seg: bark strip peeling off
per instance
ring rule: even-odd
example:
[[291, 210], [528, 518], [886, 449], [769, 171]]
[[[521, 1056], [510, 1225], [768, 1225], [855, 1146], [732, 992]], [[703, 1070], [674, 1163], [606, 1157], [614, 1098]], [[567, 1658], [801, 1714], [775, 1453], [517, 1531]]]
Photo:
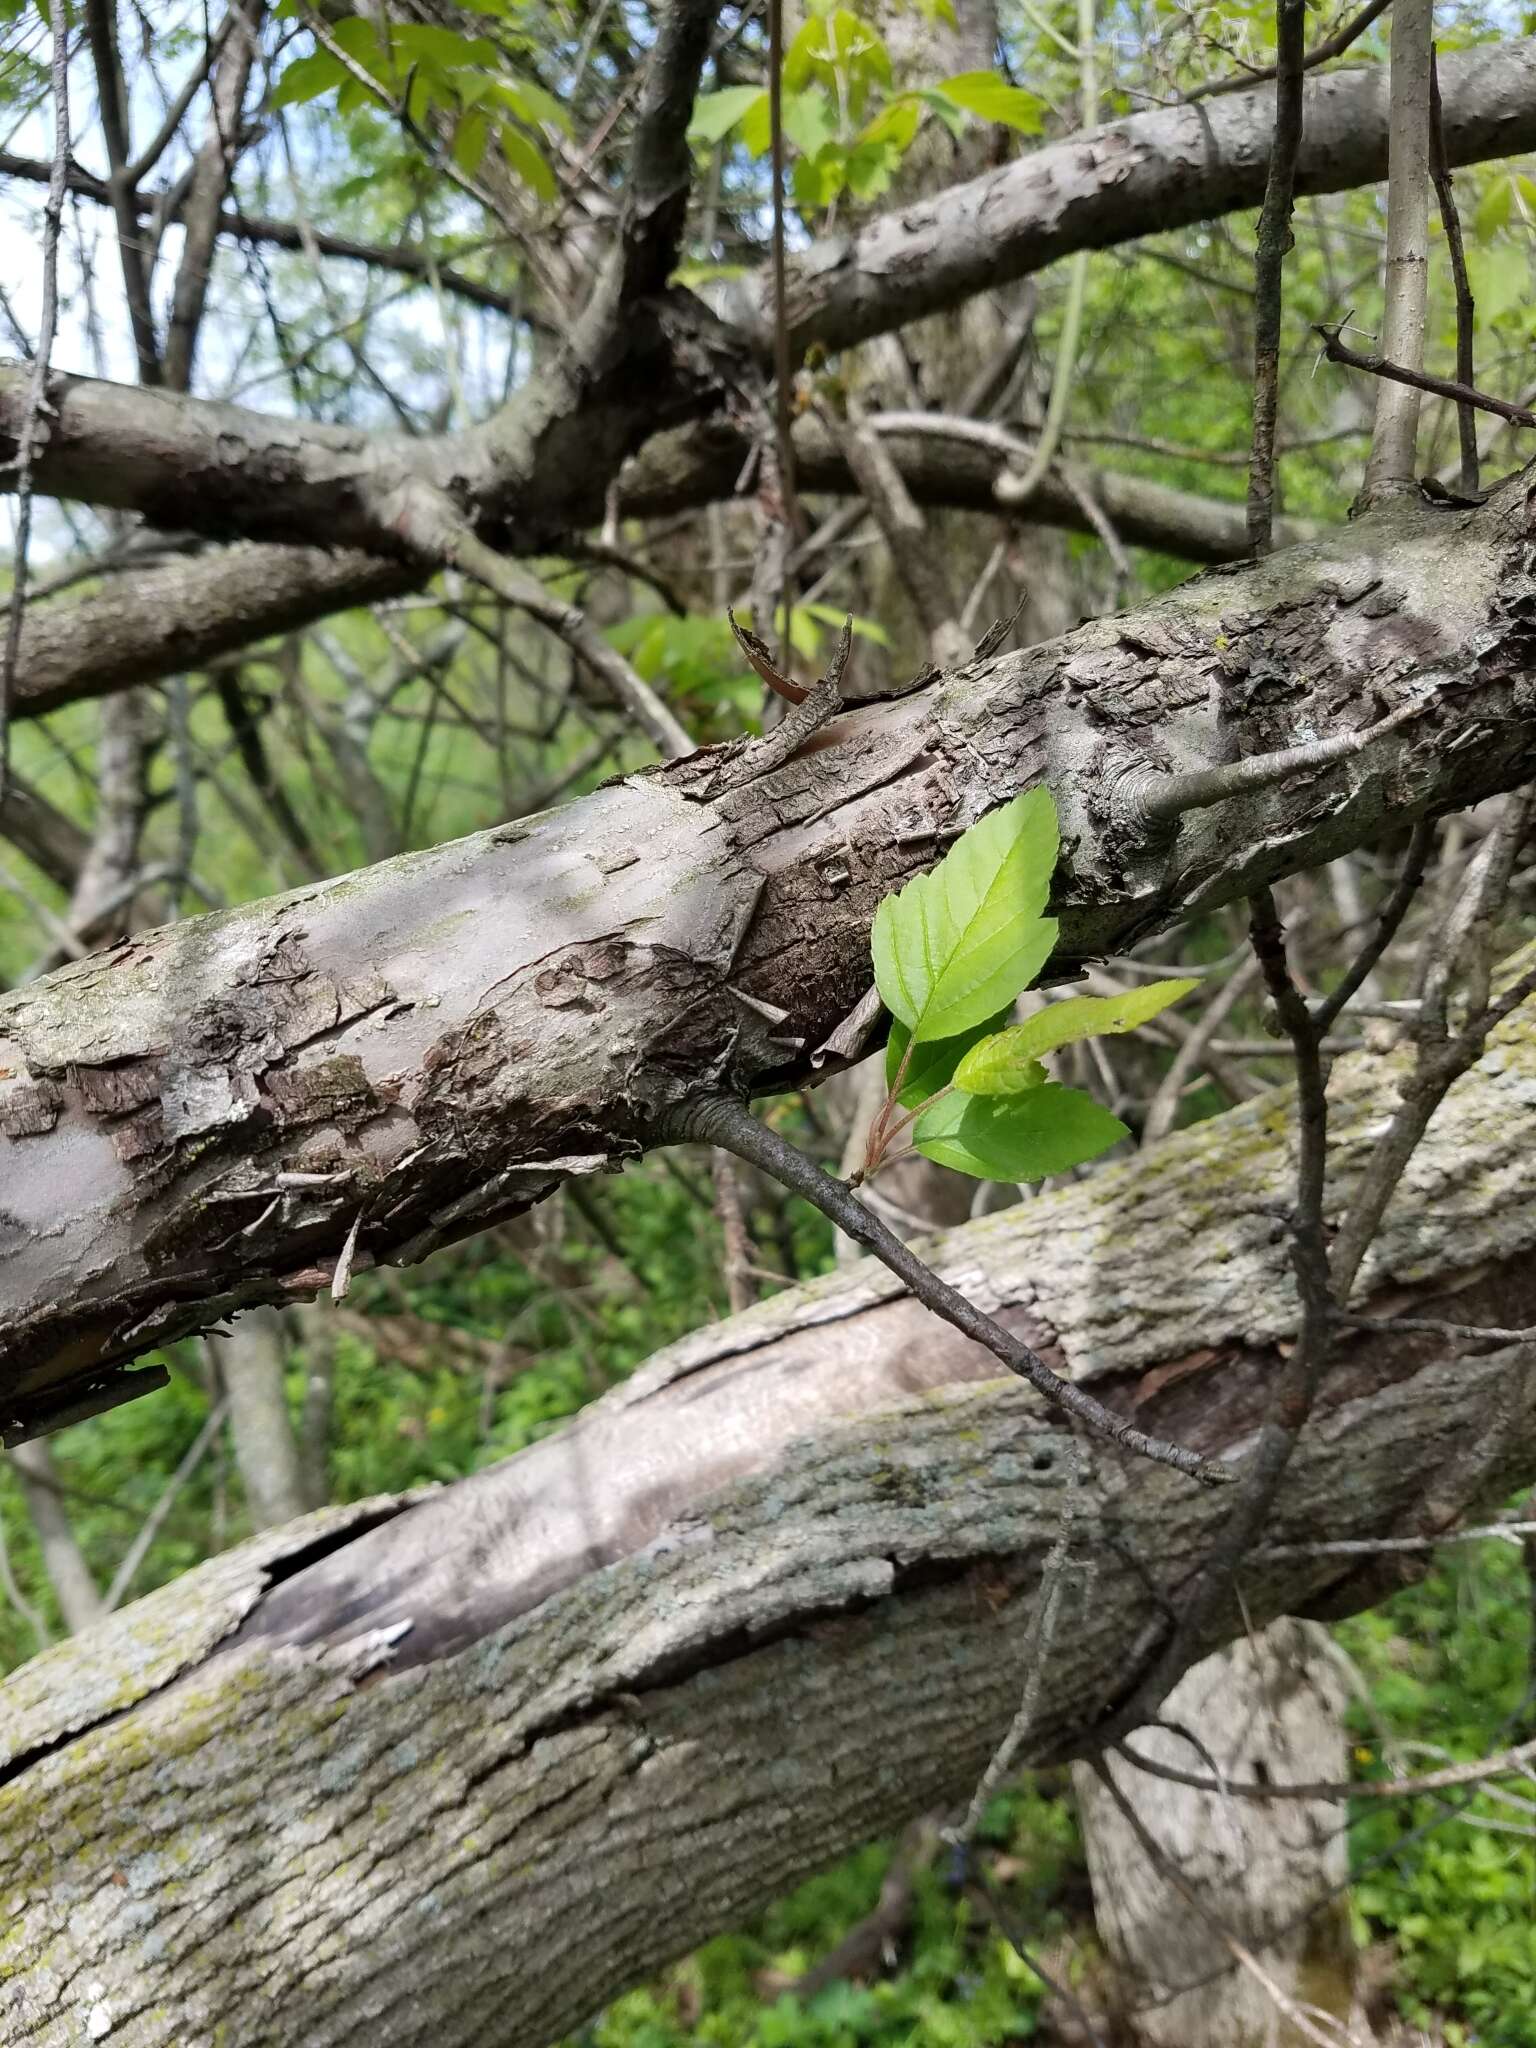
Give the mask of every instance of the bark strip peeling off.
[[[599, 2003], [862, 1839], [967, 1792], [1016, 1705], [1040, 1565], [1057, 1531], [1070, 1460], [1025, 1391], [865, 1264], [790, 1293], [673, 1346], [556, 1439], [395, 1513], [369, 1503], [353, 1532], [331, 1512], [216, 1559], [89, 1634], [44, 1653], [0, 1688], [0, 2036], [49, 2048], [91, 2037], [139, 2048], [221, 2039], [243, 2048], [544, 2043], [577, 2024]], [[937, 1241], [936, 1265], [1080, 1378], [1215, 1453], [1242, 1446], [1297, 1313], [1285, 1239], [1274, 1220], [1293, 1183], [1290, 1091], [1278, 1089], [1107, 1172]], [[1273, 1541], [1305, 1542], [1407, 1533], [1522, 1484], [1536, 1472], [1536, 1369], [1529, 1348], [1448, 1359], [1434, 1336], [1356, 1334], [1297, 1456]], [[1536, 1151], [1525, 1141], [1536, 1093], [1536, 1015], [1511, 1017], [1429, 1130], [1367, 1269], [1372, 1305], [1517, 1325], [1536, 1322]], [[1126, 1650], [1200, 1562], [1226, 1505], [1163, 1470], [1096, 1451], [1075, 1518], [1096, 1568], [1091, 1606], [1069, 1585], [1070, 1617], [1042, 1679], [1034, 1757], [1070, 1757], [1127, 1683]], [[1346, 1608], [1377, 1596], [1342, 1558], [1257, 1558], [1211, 1642], [1282, 1612]], [[1340, 1060], [1332, 1089], [1338, 1144], [1328, 1214], [1346, 1207], [1404, 1064], [1388, 1053]]]
[[[542, 1199], [568, 1177], [613, 1169], [659, 1140], [670, 1111], [708, 1082], [757, 1093], [787, 1084], [869, 987], [868, 931], [876, 905], [985, 811], [1043, 778], [1058, 798], [1067, 853], [1055, 891], [1064, 931], [1058, 975], [1165, 922], [1346, 850], [1383, 825], [1468, 803], [1527, 779], [1536, 727], [1536, 605], [1524, 484], [1516, 479], [1474, 514], [1403, 507], [1236, 573], [1204, 576], [1146, 608], [848, 712], [785, 765], [750, 780], [720, 776], [721, 748], [624, 779], [567, 808], [266, 902], [137, 936], [0, 1000], [0, 1429], [22, 1436], [140, 1353], [245, 1305], [307, 1297], [326, 1285], [356, 1224], [356, 1263], [409, 1260]], [[1365, 727], [1406, 708], [1415, 713], [1350, 760], [1153, 828], [1144, 806], [1157, 777]]]

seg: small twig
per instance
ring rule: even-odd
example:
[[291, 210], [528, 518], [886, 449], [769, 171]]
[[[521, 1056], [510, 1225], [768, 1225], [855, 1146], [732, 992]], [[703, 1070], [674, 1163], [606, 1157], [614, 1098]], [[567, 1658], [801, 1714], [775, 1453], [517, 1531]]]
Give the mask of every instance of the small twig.
[[757, 1289], [752, 1285], [751, 1276], [756, 1269], [744, 1214], [735, 1161], [730, 1153], [721, 1148], [715, 1148], [710, 1158], [715, 1195], [715, 1212], [722, 1231], [724, 1252], [723, 1269], [730, 1312], [734, 1315], [752, 1305], [757, 1300]]
[[508, 603], [523, 610], [563, 638], [584, 665], [612, 688], [617, 699], [664, 754], [677, 759], [695, 751], [690, 736], [645, 680], [597, 630], [578, 606], [557, 596], [528, 571], [480, 541], [466, 525], [448, 521], [436, 535], [438, 556], [461, 568]]
[[0, 673], [0, 802], [5, 798], [10, 762], [10, 714], [17, 676], [26, 597], [32, 522], [34, 461], [50, 409], [48, 395], [51, 355], [58, 319], [58, 249], [70, 158], [68, 83], [68, 25], [64, 0], [51, 0], [52, 47], [51, 84], [54, 114], [54, 151], [43, 215], [43, 271], [41, 315], [37, 345], [33, 355], [26, 404], [17, 437], [14, 491], [17, 499], [11, 592]]
[[[1430, 1536], [1325, 1540], [1314, 1543], [1294, 1543], [1257, 1546], [1250, 1556], [1255, 1560], [1284, 1560], [1327, 1556], [1368, 1557], [1384, 1554], [1417, 1553], [1437, 1550], [1445, 1545], [1497, 1539], [1513, 1543], [1536, 1532], [1536, 1522], [1519, 1520], [1450, 1530]], [[1348, 1324], [1358, 1319], [1342, 1316], [1342, 1321]], [[1536, 1332], [1519, 1333], [1536, 1339]]]
[[1429, 693], [1409, 700], [1375, 724], [1358, 730], [1213, 767], [1151, 778], [1138, 803], [1142, 815], [1148, 822], [1174, 819], [1186, 812], [1213, 807], [1235, 796], [1259, 791], [1358, 754], [1379, 739], [1428, 710], [1435, 699]]
[[[800, 538], [792, 425], [792, 371], [787, 298], [784, 205], [783, 57], [783, 0], [768, 0], [770, 149], [772, 190], [771, 264], [774, 306], [775, 430], [778, 477], [784, 524], [790, 539]], [[789, 665], [793, 575], [789, 550], [786, 546], [782, 571], [783, 631], [780, 652], [783, 666]], [[772, 630], [766, 617], [757, 621], [767, 632]]]
[[[1308, 52], [1301, 60], [1301, 71], [1307, 72], [1343, 53], [1385, 12], [1392, 0], [1370, 0], [1370, 4], [1334, 34]], [[1184, 95], [1180, 103], [1187, 105], [1204, 98], [1248, 90], [1259, 84], [1277, 78], [1278, 66], [1272, 65], [1256, 69], [1245, 68], [1232, 77], [1199, 85]]]
[[1269, 554], [1273, 545], [1275, 439], [1278, 408], [1279, 356], [1283, 303], [1282, 278], [1284, 257], [1295, 241], [1291, 230], [1296, 164], [1302, 138], [1305, 0], [1277, 0], [1277, 83], [1273, 138], [1264, 199], [1258, 226], [1255, 268], [1255, 355], [1252, 439], [1247, 500], [1247, 536], [1254, 556]]
[[1530, 428], [1536, 427], [1536, 411], [1483, 392], [1454, 380], [1441, 378], [1388, 360], [1384, 355], [1360, 353], [1340, 340], [1343, 324], [1318, 324], [1314, 328], [1323, 341], [1325, 355], [1329, 361], [1447, 399], [1460, 406], [1467, 406], [1491, 413], [1515, 425]]
[[1114, 1717], [1106, 1739], [1116, 1741], [1150, 1718], [1202, 1646], [1213, 1614], [1232, 1589], [1239, 1566], [1259, 1540], [1310, 1412], [1333, 1345], [1333, 1307], [1324, 1219], [1328, 1113], [1321, 1040], [1288, 965], [1283, 929], [1270, 891], [1262, 890], [1251, 898], [1250, 940], [1280, 1021], [1291, 1041], [1295, 1060], [1298, 1127], [1297, 1191], [1292, 1222], [1292, 1255], [1302, 1310], [1296, 1344], [1273, 1379], [1257, 1443], [1243, 1471], [1231, 1510], [1187, 1589], [1179, 1615], [1149, 1671]]
[[[1467, 269], [1464, 244], [1444, 135], [1436, 50], [1432, 45], [1430, 63], [1431, 174], [1444, 230], [1454, 285], [1457, 329], [1456, 364], [1457, 381], [1469, 388], [1475, 387], [1475, 305]], [[1474, 407], [1464, 402], [1457, 409], [1460, 460], [1459, 487], [1463, 495], [1474, 498], [1478, 493], [1480, 472]]]
[[[1054, 461], [1068, 414], [1078, 360], [1090, 251], [1078, 250], [1072, 258], [1060, 337], [1052, 370], [1051, 387], [1040, 438], [1021, 476], [1005, 471], [994, 483], [994, 495], [999, 503], [1014, 511], [1028, 502]], [[1094, 129], [1098, 120], [1098, 79], [1095, 27], [1095, 0], [1077, 0], [1077, 60], [1080, 80], [1079, 103], [1080, 126], [1085, 132]]]
[[1005, 1734], [977, 1784], [963, 1818], [948, 1838], [962, 1852], [969, 1852], [994, 1794], [1011, 1774], [1034, 1725], [1043, 1678], [1055, 1636], [1072, 1549], [1086, 1463], [1079, 1443], [1071, 1442], [1061, 1526], [1042, 1566], [1024, 1649], [1025, 1675], [1019, 1706]]
[[1422, 881], [1435, 838], [1435, 822], [1423, 819], [1415, 825], [1396, 887], [1380, 913], [1375, 932], [1354, 960], [1340, 983], [1326, 998], [1311, 1007], [1313, 1029], [1321, 1035], [1327, 1032], [1369, 977], [1391, 943]]
[[732, 1098], [714, 1096], [696, 1099], [672, 1112], [670, 1136], [724, 1146], [809, 1202], [890, 1269], [923, 1304], [988, 1351], [1060, 1409], [1126, 1451], [1142, 1455], [1209, 1484], [1223, 1485], [1233, 1477], [1226, 1467], [1185, 1448], [1150, 1437], [1104, 1407], [1081, 1388], [1058, 1377], [1032, 1349], [975, 1306], [912, 1253], [842, 1181], [834, 1179]]
[[152, 1509], [122, 1559], [105, 1595], [104, 1611], [110, 1613], [120, 1604], [183, 1488], [193, 1475], [221, 1428], [228, 1410], [228, 1394], [222, 1394], [211, 1409], [200, 1430], [166, 1483]]
[[1414, 1778], [1302, 1783], [1249, 1782], [1228, 1777], [1210, 1778], [1155, 1761], [1122, 1742], [1116, 1745], [1117, 1753], [1139, 1769], [1156, 1778], [1209, 1794], [1234, 1796], [1256, 1802], [1279, 1800], [1332, 1801], [1420, 1797], [1475, 1784], [1527, 1767], [1536, 1757], [1536, 1739], [1487, 1759], [1450, 1767]]

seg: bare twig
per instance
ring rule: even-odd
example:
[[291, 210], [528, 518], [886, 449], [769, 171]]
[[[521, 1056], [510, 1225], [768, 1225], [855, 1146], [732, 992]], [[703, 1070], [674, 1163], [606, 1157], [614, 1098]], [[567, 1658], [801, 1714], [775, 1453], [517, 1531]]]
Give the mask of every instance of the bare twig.
[[105, 1611], [110, 1613], [121, 1603], [182, 1489], [191, 1478], [217, 1436], [228, 1410], [228, 1394], [221, 1394], [213, 1406], [198, 1433], [166, 1483], [152, 1509], [122, 1559], [105, 1595]]
[[1188, 811], [1209, 808], [1238, 795], [1252, 793], [1317, 770], [1361, 752], [1383, 736], [1427, 711], [1434, 699], [1428, 695], [1410, 699], [1386, 717], [1362, 729], [1209, 768], [1152, 777], [1138, 801], [1142, 816], [1149, 822], [1175, 818]]
[[979, 1309], [917, 1258], [842, 1181], [834, 1179], [732, 1098], [701, 1097], [672, 1113], [672, 1136], [724, 1146], [806, 1200], [889, 1268], [924, 1305], [976, 1342], [1055, 1405], [1109, 1441], [1209, 1484], [1225, 1484], [1233, 1477], [1228, 1468], [1180, 1446], [1150, 1437], [1110, 1411], [1079, 1387], [1058, 1377], [1028, 1346]]
[[1267, 555], [1273, 545], [1275, 439], [1278, 408], [1279, 354], [1283, 304], [1282, 278], [1284, 258], [1293, 243], [1291, 228], [1296, 163], [1302, 137], [1305, 0], [1277, 0], [1277, 82], [1274, 132], [1264, 200], [1258, 225], [1255, 270], [1255, 356], [1252, 437], [1247, 503], [1247, 533], [1253, 555]]
[[[1475, 387], [1475, 305], [1468, 274], [1464, 244], [1444, 137], [1436, 51], [1431, 47], [1430, 79], [1431, 173], [1445, 235], [1455, 291], [1457, 333], [1456, 380], [1468, 388]], [[1479, 488], [1479, 455], [1473, 406], [1463, 402], [1457, 408], [1458, 438], [1460, 457], [1459, 487], [1463, 495], [1475, 497]]]
[[1234, 1796], [1256, 1802], [1279, 1800], [1335, 1801], [1421, 1797], [1476, 1784], [1517, 1771], [1526, 1771], [1536, 1757], [1536, 1739], [1491, 1757], [1411, 1778], [1303, 1783], [1249, 1782], [1223, 1775], [1219, 1778], [1186, 1772], [1147, 1757], [1123, 1741], [1116, 1750], [1138, 1769], [1159, 1779], [1210, 1794]]
[[[1307, 72], [1343, 53], [1386, 11], [1392, 0], [1370, 0], [1370, 4], [1331, 36], [1308, 52], [1301, 60], [1301, 71]], [[1183, 95], [1182, 104], [1190, 104], [1204, 98], [1248, 90], [1258, 84], [1276, 78], [1279, 66], [1272, 65], [1256, 69], [1245, 68], [1231, 77], [1200, 85]]]
[[[1028, 502], [1055, 459], [1069, 409], [1078, 358], [1090, 255], [1081, 249], [1072, 257], [1060, 337], [1052, 370], [1051, 387], [1040, 437], [1021, 476], [1005, 471], [997, 480], [993, 490], [999, 503], [1015, 510]], [[1080, 80], [1079, 105], [1080, 125], [1085, 132], [1095, 127], [1098, 119], [1098, 75], [1095, 42], [1095, 0], [1077, 0], [1077, 60]]]
[[1317, 324], [1314, 330], [1321, 337], [1327, 360], [1424, 392], [1495, 415], [1518, 426], [1536, 428], [1536, 411], [1449, 379], [1445, 379], [1387, 359], [1384, 355], [1358, 352], [1340, 340], [1341, 326]]

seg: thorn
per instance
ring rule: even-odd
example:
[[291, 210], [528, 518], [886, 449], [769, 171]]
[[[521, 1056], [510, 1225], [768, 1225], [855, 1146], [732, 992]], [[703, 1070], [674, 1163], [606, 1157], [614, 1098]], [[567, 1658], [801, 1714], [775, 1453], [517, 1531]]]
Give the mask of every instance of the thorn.
[[[791, 704], [800, 704], [809, 693], [791, 678], [785, 675], [775, 666], [769, 649], [756, 633], [738, 622], [732, 609], [727, 606], [727, 617], [736, 640], [749, 664], [762, 681], [777, 695]], [[851, 618], [845, 629], [845, 635], [851, 628]]]

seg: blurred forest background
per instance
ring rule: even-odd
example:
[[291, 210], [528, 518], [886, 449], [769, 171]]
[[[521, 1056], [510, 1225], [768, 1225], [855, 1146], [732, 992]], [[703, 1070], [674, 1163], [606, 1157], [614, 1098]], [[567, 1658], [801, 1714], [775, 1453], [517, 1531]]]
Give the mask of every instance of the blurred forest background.
[[[835, 1261], [827, 1224], [764, 1181], [684, 1147], [596, 1180], [412, 1270], [360, 1272], [344, 1303], [247, 1316], [233, 1334], [167, 1350], [171, 1387], [0, 1462], [0, 1668], [303, 1507], [457, 1478], [555, 1429], [668, 1340]], [[329, 44], [286, 4], [264, 20], [229, 204], [256, 227], [220, 242], [196, 345], [196, 390], [296, 416], [422, 433], [479, 419], [540, 362], [569, 313], [653, 23], [631, 0], [483, 0], [471, 11], [404, 12], [386, 44], [366, 17], [329, 9]], [[187, 676], [17, 724], [0, 872], [0, 976], [9, 987], [131, 928], [261, 896], [552, 806], [655, 754], [608, 686], [545, 627], [450, 574], [426, 593], [346, 614]], [[849, 405], [937, 477], [921, 535], [973, 637], [1021, 601], [1020, 645], [1170, 586], [1211, 550], [1179, 543], [1180, 507], [1241, 533], [1252, 365], [1254, 216], [1241, 214], [1089, 255], [801, 373], [795, 404], [844, 432]], [[1104, 119], [1162, 104], [1273, 62], [1272, 9], [1240, 0], [1115, 0], [1098, 11], [1048, 0], [860, 0], [792, 18], [785, 75], [791, 247], [1079, 126], [1088, 89]], [[936, 2043], [942, 2048], [1070, 2036], [1069, 2017], [1007, 1938], [948, 1887], [935, 1839], [921, 1830], [868, 1848], [610, 2008], [580, 2037], [598, 2048]], [[1351, 1930], [1407, 2040], [1522, 2048], [1536, 2041], [1536, 1799], [1503, 1786], [1352, 1811]], [[1535, 1552], [1513, 1537], [1447, 1546], [1423, 1581], [1337, 1630], [1357, 1775], [1477, 1756], [1536, 1731]], [[764, 698], [728, 631], [727, 605], [764, 625], [762, 497], [751, 477], [730, 503], [612, 511], [577, 554], [537, 565], [547, 591], [577, 600], [699, 744], [758, 729]], [[1286, 283], [1278, 477], [1284, 519], [1339, 522], [1358, 487], [1374, 395], [1370, 382], [1321, 360], [1311, 323], [1347, 320], [1369, 337], [1382, 301], [1383, 195], [1374, 189], [1300, 201]], [[1285, 1078], [1235, 908], [1158, 939], [1108, 973], [1199, 971], [1206, 1028], [1162, 1020], [1074, 1071], [1141, 1135], [1202, 1118]], [[909, 585], [862, 497], [826, 493], [804, 478], [788, 634], [801, 675], [813, 676], [845, 611], [855, 616], [854, 695], [911, 675], [934, 653]], [[723, 17], [691, 131], [700, 166], [682, 281], [721, 308], [765, 257], [770, 206], [763, 14]], [[982, 1836], [989, 1877], [1051, 1975], [1079, 1982], [1096, 1967], [1087, 1877], [1066, 1778], [1042, 1776], [994, 1802]], [[1477, 318], [1479, 383], [1531, 403], [1536, 184], [1520, 163], [1456, 174]], [[47, 160], [49, 32], [34, 7], [6, 0], [0, 70], [1, 347], [24, 358], [36, 331], [42, 183], [24, 168]], [[138, 375], [109, 205], [77, 189], [63, 212], [57, 365], [127, 382]], [[206, 45], [202, 9], [162, 1], [122, 9], [118, 38], [134, 137], [153, 135]], [[1315, 983], [1393, 878], [1401, 846], [1378, 845], [1286, 889], [1298, 971]], [[49, 502], [38, 507], [30, 570], [36, 591], [115, 575], [176, 552], [177, 539]], [[1430, 890], [1340, 1044], [1391, 1030], [1421, 924], [1440, 913], [1482, 828], [1477, 816], [1443, 826]], [[997, 451], [1036, 443], [1054, 390], [1061, 437], [1051, 490], [1012, 510], [986, 504]], [[857, 1081], [783, 1099], [771, 1115], [834, 1166], [860, 1107]], [[1520, 8], [1472, 3], [1439, 10], [1440, 52], [1536, 26]], [[104, 169], [91, 60], [82, 50], [73, 82], [77, 163]], [[1429, 362], [1454, 359], [1454, 303], [1436, 224]], [[1454, 410], [1428, 403], [1420, 466], [1455, 478]], [[898, 1221], [959, 1220], [976, 1191], [928, 1180]], [[1482, 421], [1485, 481], [1522, 459], [1516, 430]], [[151, 182], [172, 191], [199, 139], [182, 121]], [[1533, 934], [1535, 864], [1515, 877], [1508, 938]], [[1165, 546], [1136, 542], [1138, 483], [1156, 485]], [[408, 130], [358, 82], [357, 66], [412, 95]], [[1383, 61], [1387, 17], [1365, 26], [1343, 63]], [[416, 267], [350, 259], [344, 245], [430, 251]], [[153, 221], [167, 293], [181, 228]], [[1326, 4], [1308, 12], [1310, 45], [1351, 18]], [[969, 511], [954, 479], [991, 447]]]

